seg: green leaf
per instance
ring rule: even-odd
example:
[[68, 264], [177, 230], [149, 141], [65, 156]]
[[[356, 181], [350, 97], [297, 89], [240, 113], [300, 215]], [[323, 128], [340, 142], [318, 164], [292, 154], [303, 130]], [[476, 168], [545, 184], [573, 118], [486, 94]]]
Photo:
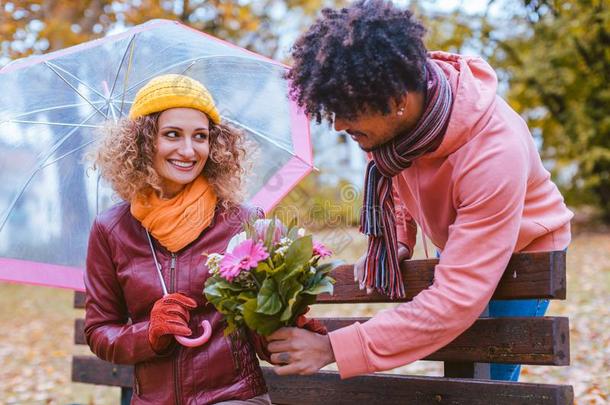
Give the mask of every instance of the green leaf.
[[264, 336], [268, 336], [276, 330], [283, 325], [282, 324], [277, 317], [263, 314], [256, 312], [257, 304], [257, 299], [252, 299], [245, 302], [242, 307], [242, 312], [245, 323], [251, 329]]
[[306, 311], [307, 307], [315, 303], [316, 297], [312, 295], [305, 295], [301, 294], [297, 296], [297, 299], [293, 307], [292, 313], [292, 317], [290, 319], [286, 324], [291, 326], [294, 325], [295, 320], [298, 315], [302, 314]]
[[221, 289], [226, 289], [238, 292], [242, 290], [243, 288], [242, 286], [228, 282], [228, 281], [222, 278], [218, 277], [219, 278], [215, 278], [215, 284]]
[[275, 274], [280, 272], [283, 271], [287, 264], [283, 263], [282, 264], [278, 266], [271, 270], [271, 274]]
[[246, 301], [253, 298], [256, 298], [256, 293], [253, 291], [244, 291], [240, 293], [237, 298], [242, 301]]
[[207, 299], [210, 300], [214, 298], [212, 297], [220, 297], [223, 295], [222, 292], [217, 283], [209, 283], [211, 284], [206, 283], [206, 287], [204, 289], [204, 293]]
[[312, 256], [313, 252], [313, 246], [312, 239], [311, 235], [307, 235], [294, 241], [289, 247], [286, 253], [285, 258], [286, 267], [291, 268], [297, 265], [301, 265], [309, 261]]
[[284, 298], [286, 303], [286, 307], [281, 315], [280, 320], [284, 322], [290, 320], [293, 314], [293, 307], [297, 299], [299, 294], [303, 289], [303, 285], [296, 280], [292, 279], [287, 284], [280, 286], [282, 287], [280, 291], [284, 293]]
[[284, 283], [291, 279], [295, 278], [304, 273], [305, 269], [303, 265], [299, 265], [295, 267], [281, 278], [281, 283]]
[[307, 283], [305, 283], [306, 287], [305, 289], [308, 289], [318, 284], [322, 279], [326, 277], [334, 283], [334, 279], [327, 275], [333, 272], [331, 271], [343, 262], [339, 261], [334, 261], [332, 262], [326, 263], [318, 266], [314, 266], [315, 275], [309, 279]]
[[257, 301], [257, 305], [256, 312], [269, 315], [273, 315], [279, 312], [282, 307], [282, 303], [279, 296], [277, 292], [277, 285], [275, 281], [271, 278], [267, 278], [264, 282], [258, 294]]
[[[272, 274], [275, 270], [272, 266], [270, 266], [268, 262], [262, 261], [261, 261], [254, 270], [256, 274], [262, 276], [264, 279], [268, 274]], [[258, 276], [257, 279], [258, 281]]]
[[316, 271], [319, 275], [319, 273], [325, 274], [329, 274], [332, 270], [341, 265], [345, 263], [344, 262], [340, 260], [333, 260], [333, 261], [325, 263], [321, 265], [316, 266]]
[[220, 302], [217, 308], [218, 310], [224, 314], [230, 314], [234, 313], [234, 312], [240, 303], [237, 300], [233, 299], [225, 299]]
[[328, 278], [325, 278], [322, 280], [317, 284], [311, 287], [304, 291], [302, 292], [305, 294], [318, 295], [322, 293], [328, 293], [332, 295], [333, 293], [333, 284], [332, 279]]

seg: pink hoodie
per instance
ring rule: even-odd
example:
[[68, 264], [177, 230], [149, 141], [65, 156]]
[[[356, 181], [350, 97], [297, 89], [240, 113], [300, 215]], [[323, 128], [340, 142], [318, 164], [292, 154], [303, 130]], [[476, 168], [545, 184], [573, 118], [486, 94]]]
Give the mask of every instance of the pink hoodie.
[[449, 343], [469, 327], [486, 307], [512, 254], [521, 251], [562, 250], [571, 242], [569, 222], [573, 215], [567, 208], [556, 186], [551, 182], [549, 172], [544, 168], [531, 135], [524, 121], [496, 94], [497, 78], [491, 67], [481, 59], [433, 51], [430, 56], [442, 68], [451, 84], [454, 96], [453, 107], [447, 131], [438, 149], [414, 161], [413, 165], [395, 177], [393, 182], [398, 212], [402, 211], [397, 228], [399, 241], [412, 247], [415, 243], [416, 221], [426, 235], [443, 252], [435, 271], [434, 283], [411, 301], [381, 312], [364, 324], [357, 323], [329, 334], [338, 367], [342, 378], [398, 367], [423, 358]]

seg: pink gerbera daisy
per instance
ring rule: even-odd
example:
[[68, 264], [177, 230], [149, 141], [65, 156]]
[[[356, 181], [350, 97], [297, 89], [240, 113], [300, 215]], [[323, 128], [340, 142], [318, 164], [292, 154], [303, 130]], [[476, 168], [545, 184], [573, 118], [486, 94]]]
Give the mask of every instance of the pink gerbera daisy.
[[325, 245], [320, 242], [314, 241], [313, 244], [313, 252], [314, 256], [318, 256], [321, 258], [329, 257], [332, 255], [332, 251], [325, 246]]
[[249, 270], [257, 266], [259, 262], [268, 258], [269, 256], [261, 242], [255, 243], [252, 239], [247, 239], [235, 247], [232, 252], [225, 254], [220, 263], [220, 275], [227, 280], [231, 281], [236, 277], [244, 270]]

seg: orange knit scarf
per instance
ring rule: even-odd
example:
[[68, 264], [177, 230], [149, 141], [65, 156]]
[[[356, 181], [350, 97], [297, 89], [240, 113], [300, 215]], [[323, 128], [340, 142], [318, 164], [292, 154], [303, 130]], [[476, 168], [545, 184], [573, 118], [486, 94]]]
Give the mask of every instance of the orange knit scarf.
[[212, 187], [204, 177], [200, 176], [195, 180], [187, 185], [180, 193], [171, 199], [165, 200], [158, 197], [156, 191], [138, 195], [131, 203], [131, 213], [162, 245], [172, 252], [179, 251], [197, 238], [210, 224], [213, 218], [217, 201], [217, 197]]

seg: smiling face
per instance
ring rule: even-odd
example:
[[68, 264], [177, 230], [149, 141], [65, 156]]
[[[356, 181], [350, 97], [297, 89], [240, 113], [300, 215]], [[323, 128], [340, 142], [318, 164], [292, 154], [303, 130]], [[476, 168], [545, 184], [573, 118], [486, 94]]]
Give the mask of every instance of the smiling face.
[[379, 113], [369, 113], [367, 114], [362, 114], [353, 119], [349, 119], [335, 118], [334, 123], [334, 127], [336, 131], [344, 131], [348, 133], [354, 141], [358, 143], [359, 147], [364, 151], [369, 152], [375, 149], [381, 145], [389, 141], [398, 133], [397, 120], [390, 115], [386, 115]]
[[153, 167], [161, 179], [161, 184], [164, 198], [171, 198], [175, 196], [188, 184], [195, 180], [202, 172], [208, 158], [210, 150], [209, 136], [210, 138], [209, 120], [205, 114], [198, 110], [187, 108], [172, 108], [161, 113], [158, 119], [158, 132], [156, 138], [156, 152], [153, 158]]
[[414, 127], [422, 116], [424, 103], [424, 94], [420, 92], [408, 92], [399, 103], [391, 102], [390, 106], [390, 110], [388, 114], [384, 114], [380, 112], [370, 112], [366, 110], [353, 119], [343, 119], [337, 116], [334, 120], [334, 129], [337, 131], [344, 131], [348, 133], [354, 141], [358, 143], [359, 147], [365, 151], [369, 152], [388, 142], [397, 135], [404, 131], [408, 131]]

